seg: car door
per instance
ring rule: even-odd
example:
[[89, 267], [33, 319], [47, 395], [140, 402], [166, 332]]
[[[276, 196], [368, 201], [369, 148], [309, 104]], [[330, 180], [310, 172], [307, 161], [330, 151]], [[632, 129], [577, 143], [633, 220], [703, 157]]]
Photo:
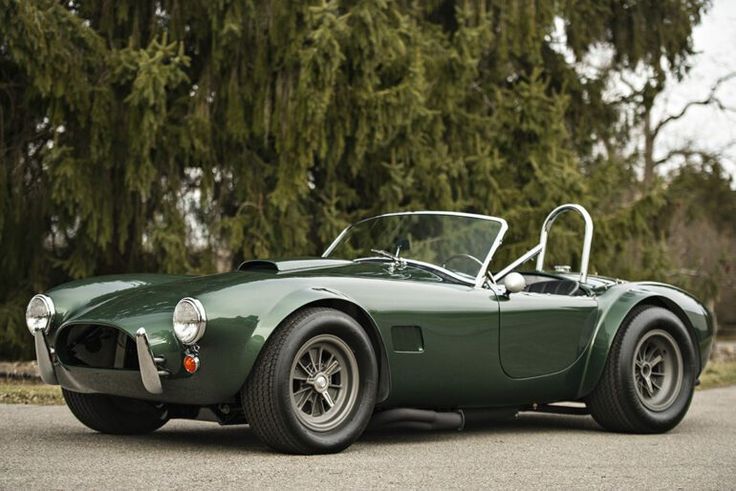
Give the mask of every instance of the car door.
[[510, 378], [525, 378], [541, 376], [562, 371], [569, 367], [582, 353], [593, 333], [597, 316], [597, 302], [594, 297], [584, 296], [572, 296], [544, 293], [520, 292], [499, 296], [500, 323], [499, 356], [503, 370]]

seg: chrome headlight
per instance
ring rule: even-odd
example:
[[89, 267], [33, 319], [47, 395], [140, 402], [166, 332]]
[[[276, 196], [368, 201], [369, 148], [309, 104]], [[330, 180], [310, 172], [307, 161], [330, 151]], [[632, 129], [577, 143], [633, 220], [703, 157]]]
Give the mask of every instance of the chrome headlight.
[[204, 334], [206, 326], [206, 317], [204, 309], [201, 303], [196, 299], [187, 297], [180, 300], [175, 308], [173, 316], [173, 325], [176, 337], [184, 344], [190, 345], [196, 343]]
[[26, 311], [26, 321], [29, 331], [33, 334], [37, 331], [41, 331], [48, 332], [53, 317], [55, 313], [53, 301], [47, 295], [38, 294], [33, 297], [28, 304]]

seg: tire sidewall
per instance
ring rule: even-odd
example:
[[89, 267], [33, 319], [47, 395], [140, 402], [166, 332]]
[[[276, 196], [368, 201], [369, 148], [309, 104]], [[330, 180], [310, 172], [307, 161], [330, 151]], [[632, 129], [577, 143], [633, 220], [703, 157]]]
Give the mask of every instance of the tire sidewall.
[[[289, 432], [303, 445], [319, 453], [337, 452], [347, 447], [361, 435], [369, 423], [374, 408], [377, 388], [378, 372], [376, 359], [370, 339], [362, 327], [351, 317], [339, 311], [327, 310], [319, 310], [305, 318], [286, 340], [276, 362], [275, 371], [277, 407]], [[293, 411], [291, 403], [291, 370], [294, 359], [301, 347], [312, 338], [322, 334], [330, 334], [336, 336], [346, 343], [354, 353], [358, 365], [359, 375], [359, 387], [356, 401], [350, 413], [338, 427], [328, 431], [322, 432], [309, 429], [301, 422]]]
[[[643, 310], [631, 320], [623, 336], [620, 353], [619, 367], [623, 391], [623, 402], [643, 431], [648, 432], [659, 432], [666, 431], [677, 425], [685, 415], [692, 400], [694, 385], [697, 374], [697, 357], [690, 334], [681, 320], [674, 313], [662, 308], [654, 307]], [[675, 400], [667, 409], [660, 411], [653, 411], [646, 407], [640, 400], [635, 387], [633, 363], [636, 348], [640, 340], [649, 332], [656, 329], [661, 329], [668, 333], [675, 339], [681, 352], [683, 367], [683, 379], [680, 391]]]

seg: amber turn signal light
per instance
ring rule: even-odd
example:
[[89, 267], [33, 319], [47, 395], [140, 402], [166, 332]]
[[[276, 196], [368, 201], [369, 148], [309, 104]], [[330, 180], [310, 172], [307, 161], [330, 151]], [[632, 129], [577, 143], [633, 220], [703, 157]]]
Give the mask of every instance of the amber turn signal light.
[[191, 374], [195, 373], [199, 368], [200, 364], [200, 360], [197, 356], [189, 355], [190, 354], [184, 356], [183, 362], [183, 366], [186, 371]]

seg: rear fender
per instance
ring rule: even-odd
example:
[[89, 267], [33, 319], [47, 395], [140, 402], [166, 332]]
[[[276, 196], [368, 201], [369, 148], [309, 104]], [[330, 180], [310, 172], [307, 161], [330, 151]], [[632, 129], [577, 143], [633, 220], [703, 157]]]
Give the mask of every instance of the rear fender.
[[707, 310], [700, 302], [684, 291], [668, 285], [656, 283], [632, 283], [613, 286], [598, 298], [601, 312], [591, 345], [588, 351], [586, 362], [577, 395], [582, 398], [589, 394], [597, 384], [603, 372], [613, 341], [630, 312], [638, 305], [643, 304], [657, 305], [672, 311], [681, 319], [688, 329], [699, 356], [698, 373], [702, 369], [709, 356], [713, 335], [713, 327], [711, 317]]

